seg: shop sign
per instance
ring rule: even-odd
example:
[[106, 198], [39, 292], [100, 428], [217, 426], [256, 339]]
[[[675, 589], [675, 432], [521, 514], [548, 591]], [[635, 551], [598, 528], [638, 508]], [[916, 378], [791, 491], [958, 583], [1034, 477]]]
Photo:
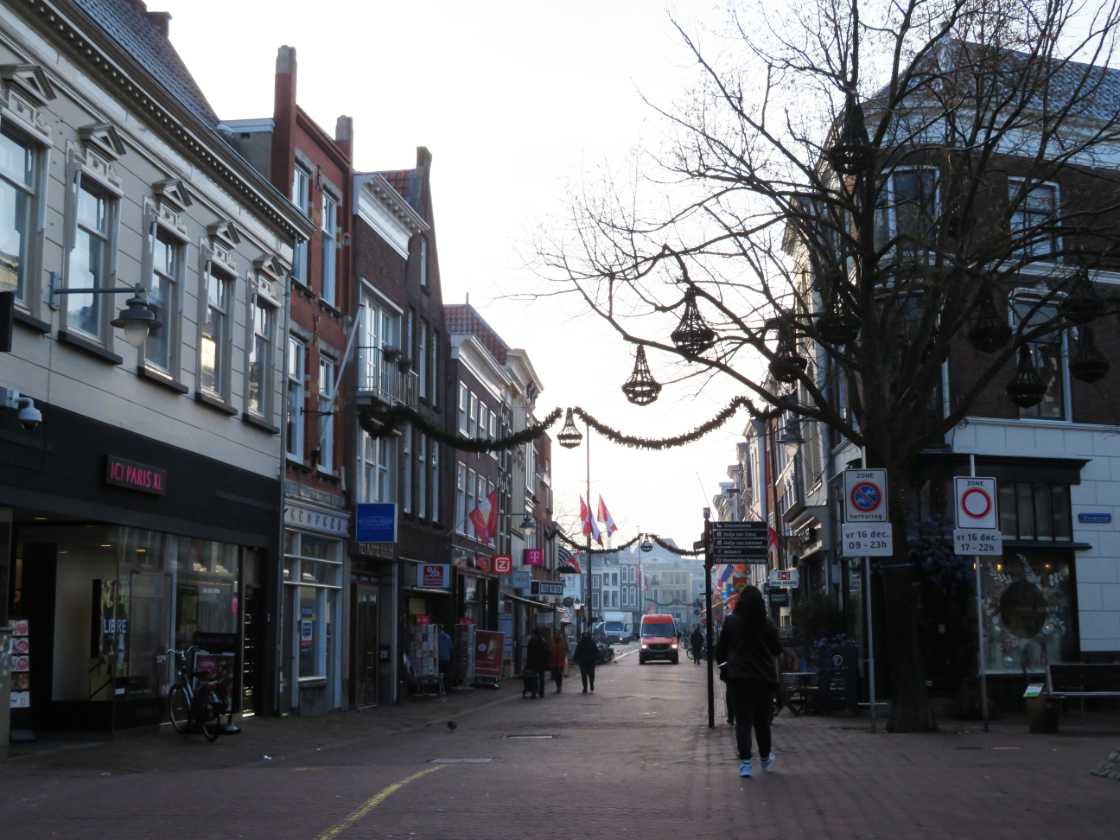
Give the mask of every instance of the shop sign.
[[518, 570], [511, 573], [510, 580], [510, 584], [513, 589], [520, 591], [526, 591], [530, 589], [532, 580], [531, 571], [527, 570]]
[[512, 570], [512, 557], [508, 555], [497, 555], [493, 557], [493, 573], [501, 575], [511, 574]]
[[427, 589], [450, 589], [451, 564], [422, 564], [417, 567], [417, 586]]
[[317, 532], [344, 538], [349, 535], [348, 517], [342, 514], [319, 510], [293, 503], [289, 499], [284, 505], [284, 523], [286, 527]]
[[564, 583], [555, 581], [532, 581], [531, 586], [531, 594], [539, 596], [563, 596], [564, 592]]
[[491, 569], [491, 558], [486, 555], [479, 554], [475, 556], [475, 568], [484, 573], [489, 573]]
[[[30, 709], [30, 651], [29, 622], [25, 619], [12, 620], [12, 636], [8, 641], [9, 653], [10, 686], [9, 709]], [[0, 646], [0, 663], [4, 658], [5, 650]]]
[[355, 515], [356, 523], [355, 527], [356, 541], [360, 543], [395, 543], [397, 539], [397, 519], [395, 503], [359, 503], [356, 507]]
[[777, 606], [781, 607], [788, 606], [790, 602], [789, 591], [786, 589], [777, 588], [768, 590], [768, 597], [769, 603], [773, 606]]
[[769, 572], [767, 583], [770, 587], [781, 588], [799, 588], [799, 569], [774, 569]]
[[523, 561], [522, 565], [527, 566], [543, 566], [543, 551], [539, 548], [527, 548], [523, 550]]
[[502, 656], [504, 648], [504, 635], [499, 632], [478, 629], [475, 633], [475, 677], [484, 679], [497, 681], [501, 679], [502, 663]]
[[426, 614], [417, 614], [415, 617], [416, 624], [424, 626], [430, 625], [431, 621], [430, 615]]
[[148, 465], [115, 456], [109, 455], [106, 459], [106, 473], [105, 480], [107, 484], [149, 494], [162, 496], [166, 494], [167, 474], [166, 469]]

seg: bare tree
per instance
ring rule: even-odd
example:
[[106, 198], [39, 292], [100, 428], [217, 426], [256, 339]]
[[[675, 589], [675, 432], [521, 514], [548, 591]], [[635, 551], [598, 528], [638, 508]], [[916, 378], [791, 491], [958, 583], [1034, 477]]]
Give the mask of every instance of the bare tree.
[[[652, 351], [653, 369], [666, 354], [685, 360], [697, 374], [721, 377], [744, 390], [756, 415], [783, 412], [832, 428], [889, 473], [895, 558], [881, 567], [894, 729], [922, 729], [930, 724], [917, 622], [919, 594], [907, 556], [907, 495], [918, 453], [936, 444], [995, 390], [1030, 412], [1049, 398], [1047, 338], [1067, 331], [1076, 347], [1074, 375], [1091, 382], [1106, 375], [1109, 364], [1095, 346], [1089, 322], [1117, 307], [1098, 290], [1100, 272], [1116, 265], [1120, 194], [1114, 162], [1120, 152], [1120, 75], [1108, 70], [1119, 16], [1116, 4], [1053, 0], [812, 0], [788, 10], [732, 8], [716, 55], [675, 22], [702, 78], [694, 94], [680, 106], [656, 108], [674, 130], [669, 147], [648, 151], [652, 164], [630, 190], [612, 186], [574, 201], [567, 233], [538, 248], [547, 275], [635, 346]], [[952, 393], [943, 393], [943, 373], [953, 359]], [[648, 386], [637, 402], [657, 397]]]

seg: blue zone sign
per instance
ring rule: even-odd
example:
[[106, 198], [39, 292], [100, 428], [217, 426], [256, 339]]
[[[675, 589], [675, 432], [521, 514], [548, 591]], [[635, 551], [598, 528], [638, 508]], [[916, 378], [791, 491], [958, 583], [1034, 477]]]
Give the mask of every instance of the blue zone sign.
[[357, 543], [395, 543], [397, 539], [396, 528], [397, 524], [396, 509], [395, 503], [362, 503], [357, 505], [355, 534]]

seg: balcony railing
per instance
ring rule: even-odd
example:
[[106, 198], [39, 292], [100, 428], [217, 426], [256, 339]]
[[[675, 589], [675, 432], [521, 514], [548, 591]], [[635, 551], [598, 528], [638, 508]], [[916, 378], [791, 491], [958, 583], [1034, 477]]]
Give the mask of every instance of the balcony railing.
[[364, 347], [359, 349], [358, 359], [357, 384], [358, 399], [379, 401], [387, 405], [403, 404], [411, 408], [417, 408], [417, 387], [418, 377], [415, 371], [401, 372], [395, 352], [376, 347]]

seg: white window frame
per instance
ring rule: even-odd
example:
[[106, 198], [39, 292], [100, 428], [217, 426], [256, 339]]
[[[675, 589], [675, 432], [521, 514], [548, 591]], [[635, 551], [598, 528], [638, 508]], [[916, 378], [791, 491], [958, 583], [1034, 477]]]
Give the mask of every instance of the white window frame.
[[335, 380], [338, 362], [330, 355], [320, 351], [319, 357], [318, 402], [318, 440], [319, 458], [317, 467], [322, 472], [333, 475], [334, 467], [335, 409], [336, 405]]
[[465, 526], [467, 513], [466, 504], [465, 486], [466, 480], [466, 465], [462, 462], [456, 462], [456, 496], [455, 519], [455, 531], [465, 535], [466, 531]]
[[428, 245], [427, 238], [421, 234], [419, 245], [419, 284], [421, 289], [427, 289], [429, 284], [428, 271]]
[[21, 182], [13, 175], [0, 172], [0, 178], [15, 190], [24, 194], [29, 204], [22, 244], [23, 250], [19, 257], [14, 290], [16, 305], [32, 313], [38, 312], [39, 288], [38, 279], [44, 229], [44, 217], [46, 201], [41, 200], [46, 194], [49, 149], [39, 140], [20, 130], [13, 121], [0, 118], [0, 133], [30, 153], [32, 158], [34, 171], [31, 185]]
[[[245, 410], [249, 414], [267, 421], [272, 417], [274, 409], [273, 383], [276, 327], [278, 311], [277, 307], [266, 298], [258, 294], [252, 302], [248, 337], [246, 373]], [[263, 344], [264, 358], [259, 362], [258, 405], [255, 409], [251, 403], [254, 364], [257, 361], [258, 343]], [[262, 316], [264, 320], [262, 333]]]
[[[63, 264], [65, 288], [106, 288], [115, 285], [120, 211], [120, 195], [119, 191], [79, 166], [75, 175], [74, 188], [69, 194], [67, 203], [71, 206], [72, 234], [69, 244], [69, 253]], [[112, 295], [65, 295], [62, 303], [63, 321], [66, 329], [83, 338], [111, 350], [114, 332], [109, 325], [112, 310]], [[88, 277], [74, 277], [74, 259], [78, 251], [78, 236], [83, 231], [87, 234], [98, 238], [103, 244], [99, 277], [92, 284]], [[98, 231], [81, 222], [79, 211], [82, 191], [105, 202], [105, 231]], [[91, 333], [77, 325], [73, 312], [87, 296], [96, 307], [97, 333]]]
[[429, 337], [429, 359], [428, 372], [430, 384], [430, 401], [433, 408], [438, 407], [439, 403], [439, 397], [440, 383], [438, 373], [439, 337], [439, 332], [432, 327]]
[[[488, 437], [489, 442], [495, 442], [497, 438], [497, 413], [490, 410], [488, 420], [488, 428], [484, 437]], [[499, 452], [496, 448], [489, 451], [491, 459], [497, 461], [499, 458]]]
[[466, 490], [466, 500], [463, 529], [463, 533], [467, 535], [473, 535], [473, 529], [470, 525], [469, 514], [473, 511], [477, 504], [476, 494], [477, 492], [477, 474], [475, 470], [468, 467], [467, 471]]
[[[1053, 195], [1053, 216], [1058, 217], [1061, 198], [1060, 184], [1052, 181], [1038, 181], [1022, 177], [1008, 177], [1008, 197], [1009, 201], [1016, 195], [1024, 183], [1030, 183], [1030, 189], [1024, 196], [1018, 207], [1009, 213], [1009, 233], [1013, 238], [1017, 231], [1025, 230], [1037, 222], [1016, 226], [1016, 217], [1025, 217], [1029, 212], [1026, 208], [1033, 194], [1039, 190], [1051, 190]], [[1058, 261], [1054, 255], [1060, 253], [1063, 246], [1059, 223], [1055, 223], [1056, 230], [1050, 242], [1035, 240], [1026, 247], [1013, 248], [1013, 256], [1017, 258], [1051, 257], [1054, 262]]]
[[466, 384], [461, 381], [458, 384], [458, 431], [461, 436], [468, 437], [468, 416], [469, 392]]
[[440, 502], [439, 443], [433, 438], [430, 443], [429, 463], [431, 474], [430, 478], [431, 498], [429, 510], [431, 522], [438, 522], [440, 518]]
[[[935, 226], [940, 218], [942, 210], [941, 205], [940, 169], [935, 166], [908, 165], [894, 168], [884, 175], [884, 181], [880, 191], [880, 200], [885, 202], [885, 206], [875, 208], [875, 214], [886, 213], [886, 241], [894, 241], [898, 235], [897, 205], [895, 199], [895, 191], [894, 178], [899, 175], [906, 175], [918, 172], [932, 172], [933, 182], [933, 210], [931, 226]], [[897, 259], [898, 243], [896, 242], [884, 257], [885, 262]], [[926, 256], [927, 261], [935, 258], [931, 250]], [[876, 242], [876, 248], [880, 248], [883, 243]], [[879, 228], [876, 221], [875, 227]]]
[[428, 322], [421, 317], [418, 327], [417, 368], [419, 397], [426, 400], [428, 396], [428, 353], [427, 349], [428, 343]]
[[337, 306], [336, 298], [338, 282], [338, 264], [339, 232], [338, 217], [341, 201], [330, 190], [322, 189], [322, 210], [320, 227], [322, 235], [322, 274], [320, 296], [327, 304], [333, 307]]
[[[1037, 406], [1026, 409], [1020, 409], [1019, 419], [1057, 423], [1070, 423], [1072, 419], [1072, 384], [1069, 368], [1070, 358], [1069, 329], [1062, 329], [1059, 341], [1059, 373], [1060, 379], [1062, 416], [1057, 418], [1053, 417], [1044, 417], [1022, 413], [1026, 411], [1037, 410]], [[1045, 297], [1045, 292], [1030, 288], [1015, 288], [1010, 295], [1008, 314], [1009, 324], [1014, 331], [1018, 329], [1019, 317], [1016, 307], [1017, 303], [1029, 307]], [[1056, 310], [1060, 303], [1060, 295], [1056, 295], [1043, 307]], [[1027, 343], [1033, 356], [1035, 352], [1035, 345], [1045, 343], [1055, 343], [1038, 339]], [[1037, 370], [1040, 361], [1035, 356], [1034, 361]]]
[[[284, 581], [291, 623], [291, 653], [290, 666], [293, 677], [292, 696], [294, 702], [299, 703], [299, 683], [325, 681], [330, 683], [330, 697], [335, 697], [340, 674], [342, 642], [341, 599], [343, 566], [341, 541], [292, 530], [285, 530], [284, 567], [290, 574]], [[313, 674], [305, 674], [300, 671], [302, 618], [301, 605], [303, 594], [302, 590], [316, 591], [316, 606], [314, 638], [317, 639], [315, 651], [316, 667]], [[327, 559], [303, 556], [302, 545], [305, 535], [333, 543]], [[328, 583], [303, 581], [304, 567], [309, 564], [314, 564], [327, 570]], [[329, 623], [333, 630], [333, 638], [328, 648], [326, 629]]]
[[[148, 206], [148, 234], [144, 239], [143, 272], [148, 281], [149, 301], [154, 301], [157, 296], [152, 292], [158, 279], [167, 281], [170, 291], [165, 308], [157, 313], [163, 334], [167, 340], [168, 356], [166, 366], [150, 358], [149, 349], [152, 339], [150, 335], [140, 349], [139, 363], [148, 370], [173, 381], [178, 381], [181, 369], [181, 303], [184, 287], [185, 268], [187, 257], [187, 243], [180, 231], [160, 221], [157, 208]], [[156, 243], [161, 242], [174, 248], [174, 273], [170, 274], [155, 265]]]
[[[215, 260], [209, 260], [202, 281], [204, 286], [199, 297], [200, 308], [197, 385], [199, 392], [228, 404], [230, 391], [231, 367], [231, 352], [233, 344], [234, 309], [236, 297], [236, 276], [216, 264]], [[207, 317], [212, 309], [221, 314], [221, 333], [215, 342], [215, 368], [216, 388], [206, 385], [203, 380], [203, 338]], [[211, 280], [220, 284], [219, 303], [224, 292], [224, 306], [211, 306], [209, 293]]]
[[294, 334], [289, 334], [286, 345], [288, 377], [285, 392], [287, 403], [289, 429], [285, 430], [286, 441], [285, 448], [287, 458], [302, 464], [305, 459], [305, 418], [303, 410], [306, 399], [306, 383], [307, 343]]
[[399, 395], [401, 377], [398, 366], [385, 360], [383, 354], [386, 347], [400, 348], [403, 311], [380, 293], [364, 278], [361, 283], [359, 316], [360, 320], [358, 363], [358, 390], [377, 393], [387, 402]]
[[479, 409], [479, 400], [476, 394], [472, 390], [469, 394], [468, 421], [468, 430], [467, 437], [474, 439], [477, 437], [477, 421]]
[[417, 456], [417, 482], [418, 486], [417, 503], [417, 516], [424, 519], [427, 515], [428, 503], [427, 496], [428, 492], [427, 455], [428, 436], [424, 433], [420, 433], [418, 437]]
[[[310, 218], [311, 212], [311, 192], [312, 176], [310, 170], [298, 161], [293, 166], [292, 201], [304, 214]], [[294, 251], [293, 259], [292, 278], [304, 286], [310, 286], [310, 240], [297, 240]]]
[[396, 446], [389, 437], [372, 437], [363, 430], [359, 430], [357, 447], [359, 480], [358, 485], [358, 500], [365, 503], [395, 501]]
[[402, 509], [404, 513], [411, 514], [412, 510], [413, 490], [413, 469], [412, 452], [413, 428], [411, 424], [405, 424], [402, 434], [402, 476], [403, 480]]

